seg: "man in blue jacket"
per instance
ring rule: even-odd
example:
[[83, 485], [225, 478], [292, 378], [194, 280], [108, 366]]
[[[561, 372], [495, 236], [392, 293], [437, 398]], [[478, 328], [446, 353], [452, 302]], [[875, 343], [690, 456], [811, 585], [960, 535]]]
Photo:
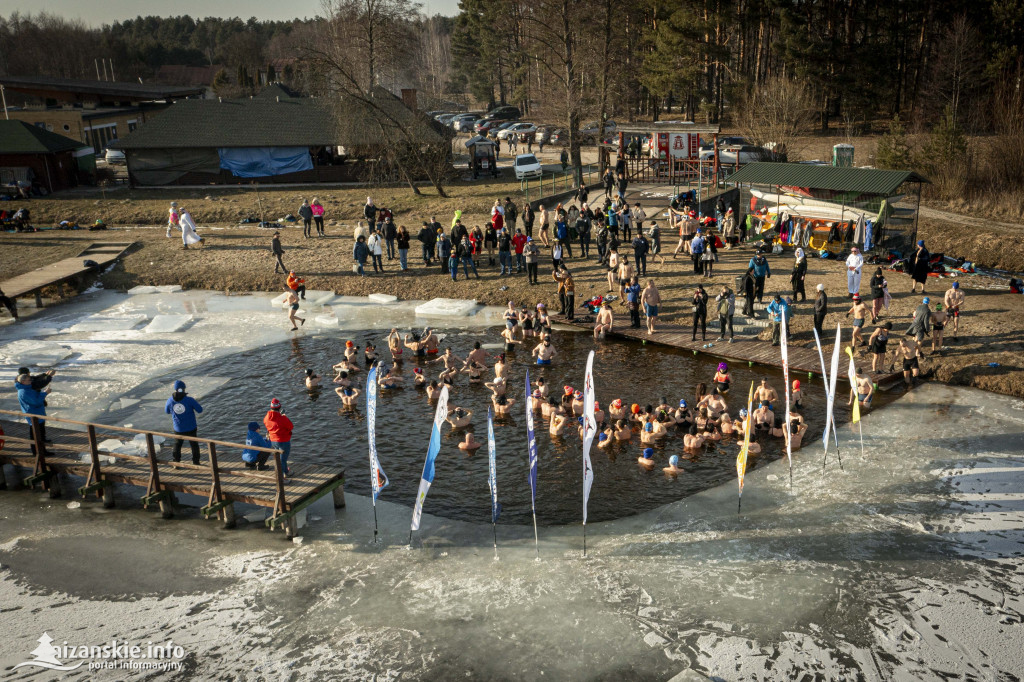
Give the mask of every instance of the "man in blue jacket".
[[755, 285], [754, 297], [761, 303], [764, 291], [765, 279], [771, 277], [770, 267], [766, 258], [763, 254], [759, 253], [749, 261], [748, 267], [753, 268], [753, 274]]
[[[46, 416], [45, 398], [50, 389], [36, 390], [32, 385], [32, 377], [26, 373], [22, 373], [17, 378], [15, 385], [18, 395], [20, 408], [23, 413], [40, 416]], [[38, 424], [40, 441], [46, 443], [45, 426], [45, 420], [39, 419]], [[32, 426], [32, 418], [26, 418], [27, 423]], [[34, 444], [31, 451], [35, 454]]]
[[[178, 380], [173, 384], [174, 392], [165, 405], [165, 413], [172, 415], [173, 429], [175, 434], [194, 437], [197, 435], [197, 424], [195, 415], [203, 411], [202, 406], [193, 397], [186, 395], [186, 386], [183, 381]], [[195, 441], [189, 441], [193, 465], [198, 465], [200, 461], [199, 444]], [[183, 439], [175, 439], [172, 456], [175, 462], [180, 462]]]
[[[242, 457], [246, 467], [250, 469], [267, 470], [266, 462], [269, 457], [270, 453], [247, 449], [243, 449]], [[270, 441], [260, 433], [260, 426], [259, 422], [253, 421], [248, 424], [248, 431], [246, 441], [246, 446], [269, 448], [273, 447]]]

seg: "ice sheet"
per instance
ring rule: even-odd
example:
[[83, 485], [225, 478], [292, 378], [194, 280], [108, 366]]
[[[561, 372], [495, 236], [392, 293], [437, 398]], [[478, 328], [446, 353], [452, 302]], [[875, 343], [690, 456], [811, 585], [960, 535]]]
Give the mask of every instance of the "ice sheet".
[[437, 316], [444, 317], [462, 317], [470, 315], [477, 307], [477, 303], [475, 300], [440, 298], [436, 298], [415, 307], [416, 316], [433, 317]]
[[72, 333], [101, 332], [133, 329], [148, 318], [146, 315], [132, 315], [116, 316], [99, 314], [90, 316], [66, 330]]
[[319, 315], [314, 318], [314, 320], [317, 325], [328, 327], [335, 327], [339, 326], [339, 319], [334, 315]]
[[47, 341], [17, 340], [0, 347], [0, 356], [5, 364], [34, 367], [50, 367], [71, 356], [73, 352], [67, 347], [55, 342]]
[[369, 299], [378, 303], [386, 304], [393, 303], [398, 301], [398, 297], [393, 295], [378, 293], [374, 293], [367, 296]]
[[[198, 400], [203, 398], [210, 393], [220, 388], [232, 380], [228, 377], [184, 375], [178, 378], [185, 382], [187, 394]], [[153, 400], [166, 401], [172, 391], [172, 384], [166, 387], [158, 388], [140, 396], [135, 396], [140, 400]]]
[[178, 332], [193, 320], [193, 315], [173, 314], [166, 315], [156, 315], [150, 323], [142, 330], [148, 333], [169, 333]]
[[127, 293], [131, 295], [150, 294], [159, 293], [158, 287], [142, 285], [129, 289]]

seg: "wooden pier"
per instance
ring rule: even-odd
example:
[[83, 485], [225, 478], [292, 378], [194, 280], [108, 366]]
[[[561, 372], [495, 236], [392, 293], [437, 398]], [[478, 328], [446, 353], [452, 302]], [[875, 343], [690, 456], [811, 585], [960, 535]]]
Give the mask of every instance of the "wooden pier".
[[[636, 340], [701, 353], [733, 363], [743, 363], [782, 368], [780, 348], [755, 337], [737, 335], [733, 344], [725, 340], [717, 341], [718, 330], [708, 329], [708, 341], [691, 341], [692, 327], [685, 325], [658, 323], [654, 335], [648, 335], [646, 327], [635, 329], [627, 325], [621, 326], [616, 324], [610, 336]], [[790, 374], [794, 378], [799, 378], [799, 374], [821, 374], [821, 364], [817, 349], [791, 343], [788, 349]], [[886, 388], [902, 380], [902, 369], [891, 372], [887, 370], [875, 373], [868, 373], [879, 388]], [[831, 346], [828, 339], [823, 339], [823, 350], [826, 362], [831, 359]], [[593, 331], [593, 323], [585, 323], [558, 321]], [[848, 358], [844, 351], [840, 364], [841, 377], [845, 376]], [[861, 363], [870, 366], [870, 355], [861, 355]], [[624, 319], [620, 312], [618, 320]]]
[[[290, 464], [291, 475], [284, 477], [280, 464], [280, 450], [194, 437], [46, 417], [46, 437], [53, 442], [44, 444], [26, 421], [34, 416], [0, 409], [4, 435], [0, 435], [0, 490], [8, 487], [2, 466], [6, 464], [32, 472], [19, 481], [29, 488], [40, 486], [54, 498], [62, 494], [59, 474], [83, 477], [85, 484], [77, 490], [83, 498], [94, 495], [103, 501], [105, 507], [114, 507], [113, 485], [117, 483], [143, 488], [142, 507], [158, 506], [164, 519], [174, 516], [175, 493], [198, 495], [208, 500], [200, 511], [206, 518], [217, 516], [227, 529], [236, 526], [234, 502], [271, 508], [272, 512], [265, 522], [270, 529], [284, 528], [287, 538], [297, 533], [296, 514], [327, 494], [332, 493], [335, 508], [344, 507], [344, 471], [308, 464]], [[208, 463], [201, 465], [172, 461], [169, 450], [176, 438], [199, 443], [206, 452]], [[144, 435], [147, 456], [140, 456], [101, 451], [98, 445], [106, 438], [123, 438]], [[273, 468], [261, 471], [245, 468], [239, 453], [243, 448], [272, 454]], [[218, 453], [225, 449], [235, 450], [236, 464], [224, 465], [218, 461]], [[190, 448], [186, 442], [183, 452], [190, 458]], [[157, 446], [157, 436], [166, 440]], [[75, 427], [82, 430], [72, 430], [59, 425]]]
[[57, 286], [59, 293], [63, 296], [63, 284], [97, 271], [97, 267], [86, 267], [83, 261], [92, 260], [102, 269], [119, 259], [135, 242], [98, 242], [92, 244], [76, 256], [58, 261], [0, 283], [0, 287], [8, 297], [15, 298], [34, 294], [37, 309], [42, 307], [42, 290], [49, 286]]

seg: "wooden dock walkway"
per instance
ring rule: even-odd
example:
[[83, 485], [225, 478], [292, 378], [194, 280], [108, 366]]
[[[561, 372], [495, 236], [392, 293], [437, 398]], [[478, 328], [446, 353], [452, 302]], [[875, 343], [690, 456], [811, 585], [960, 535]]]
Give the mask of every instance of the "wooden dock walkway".
[[[158, 505], [164, 518], [172, 518], [176, 493], [197, 495], [208, 499], [200, 511], [208, 518], [215, 515], [223, 521], [226, 528], [235, 527], [234, 502], [272, 508], [272, 513], [265, 523], [271, 530], [284, 527], [287, 538], [297, 534], [295, 514], [330, 492], [336, 508], [344, 507], [344, 471], [310, 464], [290, 464], [291, 475], [282, 476], [279, 460], [280, 450], [254, 447], [250, 449], [271, 454], [270, 469], [262, 471], [245, 468], [239, 452], [247, 445], [200, 438], [182, 438], [205, 446], [207, 463], [199, 465], [171, 460], [169, 449], [177, 435], [46, 417], [46, 435], [52, 442], [40, 447], [33, 431], [25, 421], [29, 415], [3, 410], [0, 415], [4, 435], [0, 436], [0, 490], [8, 487], [2, 464], [32, 471], [19, 482], [30, 488], [38, 485], [57, 498], [63, 493], [57, 475], [68, 474], [82, 477], [86, 484], [77, 490], [84, 497], [95, 495], [102, 499], [105, 507], [114, 507], [113, 484], [119, 483], [142, 488], [146, 491], [141, 499], [143, 506]], [[129, 455], [99, 450], [99, 444], [106, 438], [125, 439], [125, 434], [145, 436], [147, 456]], [[225, 465], [218, 462], [218, 451], [233, 449], [234, 464]], [[55, 423], [83, 427], [84, 431], [55, 427]], [[184, 456], [190, 459], [190, 449], [187, 442], [183, 448]], [[157, 446], [156, 437], [163, 437], [165, 441]]]
[[0, 283], [0, 287], [8, 297], [15, 298], [34, 294], [37, 307], [42, 307], [41, 290], [55, 284], [62, 295], [64, 284], [74, 279], [96, 271], [95, 267], [84, 266], [84, 260], [91, 260], [97, 263], [100, 268], [104, 268], [121, 257], [136, 242], [96, 242], [74, 257], [64, 259], [15, 277]]
[[[691, 341], [692, 328], [688, 325], [668, 324], [658, 324], [654, 335], [648, 335], [646, 328], [636, 329], [626, 326], [616, 326], [610, 336], [629, 339], [702, 353], [734, 363], [745, 363], [782, 368], [780, 348], [753, 336], [736, 336], [734, 342], [717, 341], [718, 330], [708, 329], [708, 341]], [[817, 349], [791, 343], [789, 347], [789, 369], [794, 378], [799, 374], [821, 374], [821, 364]], [[886, 371], [871, 374], [876, 386], [885, 387], [902, 380], [902, 371]], [[586, 324], [559, 320], [559, 322], [593, 331], [593, 323]], [[831, 344], [826, 340], [822, 340], [826, 363], [831, 359]], [[845, 376], [848, 358], [844, 352], [840, 363], [841, 378]], [[861, 355], [863, 362], [869, 366], [870, 355]]]

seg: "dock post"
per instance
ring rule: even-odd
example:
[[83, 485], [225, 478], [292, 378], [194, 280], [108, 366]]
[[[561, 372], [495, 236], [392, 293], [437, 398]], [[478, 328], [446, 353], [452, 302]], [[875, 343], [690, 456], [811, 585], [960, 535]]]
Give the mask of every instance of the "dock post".
[[0, 490], [7, 490], [8, 486], [5, 473], [4, 465], [0, 463]]
[[112, 482], [108, 482], [108, 484], [104, 486], [102, 496], [102, 504], [104, 509], [110, 509], [115, 507], [114, 487]]
[[232, 529], [236, 528], [236, 517], [234, 505], [232, 503], [223, 508], [224, 518], [223, 528], [228, 529]]
[[285, 527], [285, 536], [286, 540], [290, 540], [297, 536], [298, 532], [297, 521], [294, 515], [287, 520]]
[[335, 509], [346, 508], [345, 494], [344, 493], [343, 485], [340, 485], [332, 491], [333, 505]]
[[166, 520], [173, 518], [174, 514], [173, 509], [173, 501], [174, 497], [173, 493], [168, 492], [168, 496], [159, 500], [159, 509], [161, 513], [161, 517]]

